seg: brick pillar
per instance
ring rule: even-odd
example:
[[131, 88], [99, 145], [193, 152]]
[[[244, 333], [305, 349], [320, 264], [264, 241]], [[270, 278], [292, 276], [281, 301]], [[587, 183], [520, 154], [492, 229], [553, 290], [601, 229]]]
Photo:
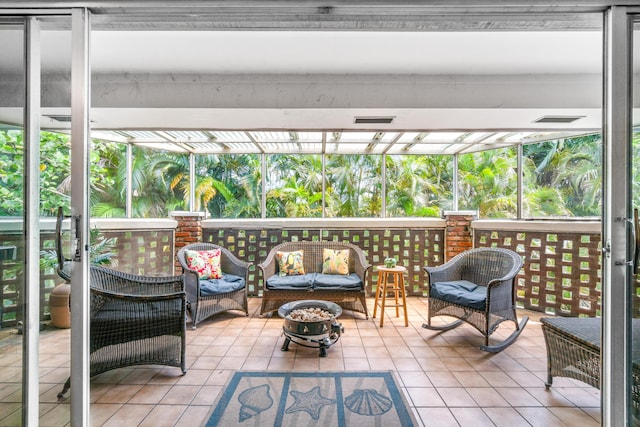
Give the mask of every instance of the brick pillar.
[[182, 272], [181, 267], [176, 256], [179, 249], [189, 244], [194, 243], [202, 242], [202, 229], [201, 222], [205, 217], [205, 212], [174, 211], [170, 213], [170, 217], [178, 222], [175, 232], [174, 239], [174, 248], [175, 252], [174, 256], [175, 268], [175, 272]]
[[477, 211], [446, 211], [443, 215], [446, 222], [445, 237], [445, 261], [449, 260], [458, 254], [473, 247], [473, 240], [471, 222], [477, 218]]

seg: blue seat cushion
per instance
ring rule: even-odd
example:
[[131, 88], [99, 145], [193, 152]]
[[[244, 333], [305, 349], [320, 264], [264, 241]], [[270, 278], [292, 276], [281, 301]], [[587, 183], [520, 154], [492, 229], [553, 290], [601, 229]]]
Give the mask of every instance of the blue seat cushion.
[[354, 273], [348, 275], [336, 274], [324, 274], [318, 273], [313, 284], [314, 290], [358, 290], [362, 289], [362, 282], [358, 275]]
[[471, 282], [464, 280], [455, 281], [437, 282], [432, 284], [430, 288], [430, 295], [431, 297], [478, 310], [485, 310], [486, 305], [487, 289], [485, 286], [479, 286]]
[[200, 280], [200, 292], [202, 296], [209, 296], [236, 291], [245, 287], [245, 279], [239, 276], [224, 273], [220, 279], [214, 279]]
[[269, 277], [266, 281], [266, 285], [267, 289], [280, 290], [297, 290], [312, 289], [313, 282], [317, 273], [308, 273], [303, 275], [298, 275], [282, 276], [276, 275]]

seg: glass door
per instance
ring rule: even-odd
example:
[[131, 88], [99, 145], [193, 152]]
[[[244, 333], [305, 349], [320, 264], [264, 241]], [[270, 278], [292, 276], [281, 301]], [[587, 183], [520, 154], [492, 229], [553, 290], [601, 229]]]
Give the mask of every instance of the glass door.
[[0, 83], [5, 89], [10, 83], [14, 88], [11, 97], [5, 96], [0, 97], [0, 186], [0, 384], [0, 425], [22, 425], [23, 385], [23, 334], [19, 333], [24, 313], [24, 286], [25, 242], [23, 225], [25, 212], [24, 199], [24, 157], [25, 65], [24, 59], [25, 27], [21, 20], [0, 19], [0, 43], [3, 47], [3, 59], [0, 63], [0, 75], [5, 76]]
[[50, 425], [67, 425], [70, 419], [70, 405], [58, 404], [57, 395], [70, 372], [70, 340], [69, 325], [53, 322], [54, 312], [69, 312], [69, 299], [62, 303], [54, 297], [58, 286], [65, 281], [57, 272], [55, 245], [55, 216], [58, 206], [64, 206], [68, 212], [70, 203], [70, 128], [69, 124], [71, 99], [71, 25], [69, 16], [17, 16], [0, 16], [0, 42], [3, 58], [0, 62], [0, 365], [0, 425], [39, 425], [44, 418]]
[[632, 101], [631, 124], [631, 153], [632, 167], [631, 171], [632, 189], [631, 203], [633, 207], [635, 248], [634, 253], [634, 268], [632, 280], [632, 293], [631, 297], [632, 309], [632, 355], [630, 379], [631, 389], [630, 413], [633, 425], [640, 425], [640, 393], [639, 374], [635, 365], [640, 362], [635, 360], [640, 354], [640, 338], [640, 77], [638, 73], [640, 73], [640, 16], [636, 16], [634, 20], [631, 55], [632, 73]]

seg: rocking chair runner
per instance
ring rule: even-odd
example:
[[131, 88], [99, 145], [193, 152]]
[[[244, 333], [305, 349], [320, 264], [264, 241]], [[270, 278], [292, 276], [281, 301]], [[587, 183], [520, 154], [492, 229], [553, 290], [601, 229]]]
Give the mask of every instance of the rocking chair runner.
[[[522, 257], [511, 250], [499, 248], [476, 248], [459, 254], [444, 264], [436, 267], [423, 267], [429, 276], [428, 321], [422, 326], [426, 329], [444, 331], [457, 327], [464, 321], [473, 326], [485, 336], [485, 344], [479, 348], [488, 352], [499, 352], [513, 343], [523, 330], [528, 320], [527, 315], [518, 323], [515, 307], [515, 277], [523, 265]], [[497, 344], [489, 346], [489, 337], [497, 328], [499, 324], [506, 320], [512, 320], [515, 324], [516, 329], [508, 338]], [[448, 324], [435, 326], [431, 324], [431, 319], [436, 316], [449, 316], [460, 319]]]

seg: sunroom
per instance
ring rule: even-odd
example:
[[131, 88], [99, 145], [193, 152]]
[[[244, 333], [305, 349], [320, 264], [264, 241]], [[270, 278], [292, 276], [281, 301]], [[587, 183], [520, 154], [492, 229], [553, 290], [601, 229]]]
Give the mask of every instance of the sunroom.
[[[440, 419], [461, 426], [483, 417], [488, 423], [549, 421], [548, 425], [630, 422], [630, 355], [606, 352], [627, 339], [635, 304], [634, 292], [621, 292], [610, 284], [617, 279], [636, 289], [631, 269], [633, 188], [632, 75], [625, 66], [637, 50], [632, 50], [632, 8], [603, 6], [554, 8], [510, 6], [504, 10], [471, 4], [464, 7], [358, 5], [347, 2], [328, 6], [283, 1], [249, 10], [242, 5], [196, 2], [184, 11], [159, 1], [156, 9], [142, 3], [88, 5], [90, 9], [41, 9], [37, 1], [32, 9], [0, 9], [9, 60], [2, 64], [0, 121], [5, 143], [25, 159], [23, 169], [6, 166], [5, 191], [11, 178], [24, 178], [24, 186], [12, 188], [4, 206], [17, 195], [25, 204], [2, 219], [2, 246], [17, 247], [16, 257], [0, 261], [3, 284], [3, 317], [11, 387], [1, 419], [14, 420], [17, 425], [58, 420], [81, 426], [90, 412], [93, 425], [109, 425], [141, 411], [137, 423], [178, 425], [194, 415], [200, 423], [233, 370], [393, 370], [399, 375], [419, 425], [430, 425]], [[58, 279], [54, 270], [40, 269], [40, 251], [52, 249], [55, 207], [64, 200], [66, 213], [80, 216], [72, 226], [85, 233], [96, 226], [105, 237], [116, 237], [116, 269], [147, 275], [180, 274], [174, 258], [187, 224], [197, 223], [197, 238], [224, 246], [252, 264], [248, 289], [252, 309], [249, 318], [224, 312], [187, 336], [194, 375], [180, 376], [165, 369], [137, 368], [88, 381], [82, 362], [88, 344], [81, 312], [87, 308], [87, 291], [73, 284], [85, 282], [89, 260], [78, 260], [72, 279], [72, 321], [71, 330], [38, 329], [49, 320], [47, 300]], [[342, 318], [346, 334], [326, 360], [299, 348], [292, 358], [280, 355], [280, 320], [257, 314], [263, 283], [256, 266], [276, 243], [294, 240], [336, 240], [361, 245], [372, 265], [394, 256], [408, 269], [410, 328], [389, 315], [389, 329], [350, 311]], [[452, 223], [466, 232], [458, 248], [492, 246], [512, 248], [526, 259], [518, 280], [518, 306], [533, 320], [513, 347], [493, 357], [476, 352], [474, 330], [438, 335], [421, 329], [427, 305], [424, 266], [441, 264], [453, 255]], [[603, 317], [603, 391], [568, 380], [545, 392], [546, 356], [539, 321], [540, 316]], [[75, 399], [57, 404], [56, 389], [68, 375], [70, 364]], [[39, 132], [64, 146], [59, 163], [46, 148]], [[40, 413], [21, 409], [20, 402], [39, 404]], [[483, 398], [490, 389], [501, 397], [492, 402]], [[51, 180], [39, 185], [37, 169]], [[22, 318], [25, 335], [13, 333]], [[366, 285], [372, 298], [376, 275]], [[19, 283], [41, 283], [36, 290]]]

